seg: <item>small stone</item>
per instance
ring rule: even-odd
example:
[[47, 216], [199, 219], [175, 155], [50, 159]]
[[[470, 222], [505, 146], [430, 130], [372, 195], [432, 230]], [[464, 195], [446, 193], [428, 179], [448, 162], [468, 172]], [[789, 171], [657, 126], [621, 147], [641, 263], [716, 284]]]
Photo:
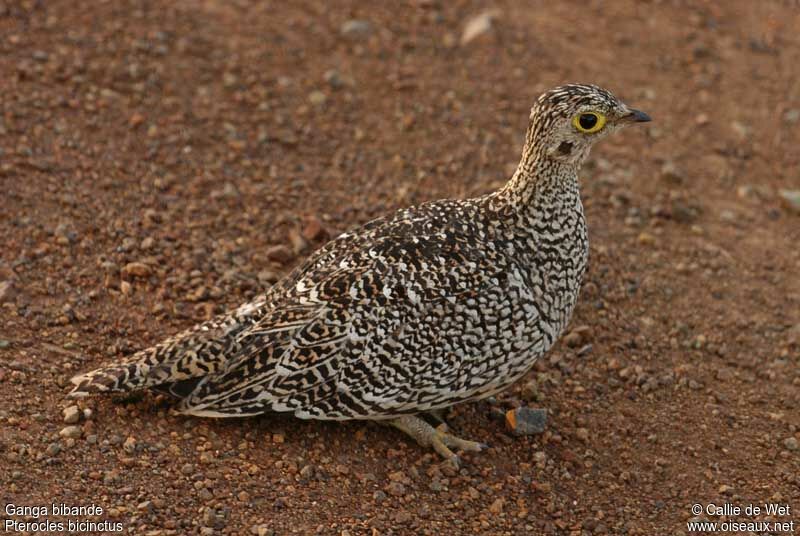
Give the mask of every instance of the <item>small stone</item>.
[[0, 282], [0, 303], [3, 303], [11, 301], [15, 294], [12, 280], [8, 280]]
[[544, 432], [547, 419], [547, 413], [546, 409], [536, 408], [521, 407], [513, 410], [509, 410], [506, 414], [506, 423], [508, 428], [516, 435], [520, 436], [538, 434]]
[[482, 13], [471, 18], [466, 22], [460, 41], [462, 46], [467, 44], [482, 35], [488, 32], [492, 29], [495, 20], [500, 13], [496, 10], [491, 10]]
[[525, 401], [537, 401], [540, 395], [539, 391], [539, 387], [537, 381], [532, 380], [525, 383], [522, 388], [520, 393], [520, 397]]
[[153, 237], [149, 236], [143, 239], [139, 247], [143, 250], [149, 250], [153, 248], [155, 244], [155, 240]]
[[293, 254], [298, 255], [305, 251], [309, 246], [308, 242], [300, 232], [296, 229], [290, 229], [288, 236], [289, 240], [292, 245]]
[[260, 524], [262, 525], [255, 525], [251, 527], [250, 532], [255, 536], [272, 536], [275, 534], [273, 530], [269, 529], [266, 525]]
[[408, 523], [412, 519], [412, 515], [406, 511], [400, 511], [395, 514], [394, 519], [395, 523], [402, 524]]
[[141, 262], [132, 262], [125, 265], [123, 269], [123, 273], [136, 277], [147, 277], [151, 273], [151, 269], [148, 265]]
[[638, 242], [643, 245], [654, 245], [656, 242], [656, 237], [651, 234], [646, 232], [642, 232], [638, 237]]
[[307, 221], [305, 226], [302, 232], [302, 236], [307, 240], [311, 242], [323, 239], [327, 237], [328, 233], [321, 220], [315, 217], [310, 217]]
[[563, 341], [565, 345], [571, 348], [577, 348], [582, 342], [582, 337], [578, 334], [572, 332], [563, 337]]
[[82, 414], [78, 406], [74, 405], [66, 408], [62, 411], [64, 417], [63, 422], [67, 424], [73, 424], [78, 423], [80, 419]]
[[738, 121], [734, 121], [731, 123], [731, 127], [735, 134], [739, 137], [740, 141], [745, 141], [749, 137], [751, 129], [743, 123]]
[[679, 168], [674, 162], [668, 161], [662, 165], [661, 172], [661, 178], [667, 182], [678, 185], [686, 182], [687, 178], [685, 172]]
[[46, 450], [46, 454], [51, 457], [57, 455], [61, 450], [61, 446], [57, 443], [51, 443], [47, 448]]
[[60, 436], [64, 438], [69, 438], [76, 439], [82, 437], [82, 429], [78, 426], [72, 425], [63, 428], [59, 433]]
[[792, 451], [796, 451], [800, 450], [800, 443], [799, 443], [797, 438], [793, 437], [788, 438], [784, 440], [784, 445], [788, 450]]
[[327, 100], [327, 96], [322, 91], [316, 90], [310, 93], [308, 98], [310, 103], [315, 106], [321, 106], [325, 104]]
[[493, 514], [499, 514], [503, 511], [504, 503], [504, 499], [500, 498], [497, 498], [489, 507], [489, 511]]
[[733, 493], [734, 488], [730, 486], [723, 484], [721, 485], [720, 485], [718, 489], [719, 493], [724, 495]]
[[272, 435], [272, 442], [281, 444], [285, 442], [285, 435], [281, 433], [275, 433], [273, 434]]
[[345, 36], [350, 37], [363, 37], [369, 35], [372, 31], [372, 26], [369, 21], [361, 20], [357, 20], [349, 20], [343, 23], [340, 28], [340, 33]]
[[279, 274], [273, 271], [269, 270], [262, 270], [257, 274], [257, 278], [260, 282], [265, 283], [269, 283], [271, 284], [277, 282], [280, 278]]
[[779, 194], [786, 208], [795, 213], [800, 215], [800, 190], [780, 190]]
[[139, 113], [135, 113], [130, 116], [129, 121], [129, 125], [132, 127], [136, 127], [142, 124], [143, 123], [145, 119], [143, 115]]
[[394, 496], [403, 496], [406, 492], [405, 487], [402, 483], [398, 482], [390, 482], [385, 488], [388, 493]]
[[589, 433], [588, 429], [581, 427], [576, 429], [575, 434], [576, 438], [583, 442], [588, 442], [589, 438]]
[[124, 280], [120, 282], [120, 290], [123, 295], [128, 295], [131, 293], [132, 287], [130, 283]]
[[378, 490], [373, 493], [373, 499], [378, 503], [385, 501], [388, 497], [386, 493], [381, 490]]
[[146, 501], [139, 503], [137, 506], [137, 510], [144, 512], [153, 512], [154, 510], [154, 506], [152, 501]]
[[315, 469], [313, 465], [305, 465], [300, 471], [300, 476], [305, 479], [311, 479], [314, 477], [315, 473]]
[[351, 469], [347, 466], [342, 464], [338, 464], [335, 469], [337, 473], [341, 475], [345, 475], [349, 474], [350, 470]]
[[293, 254], [290, 248], [284, 245], [275, 245], [267, 249], [265, 253], [268, 259], [282, 264], [291, 261], [293, 258]]
[[800, 121], [800, 109], [790, 109], [785, 112], [783, 117], [784, 121], [791, 124]]
[[331, 88], [336, 89], [342, 87], [343, 83], [342, 79], [338, 70], [334, 69], [329, 69], [324, 74], [324, 79], [328, 84]]
[[185, 463], [187, 464], [182, 465], [180, 470], [182, 474], [186, 475], [190, 475], [194, 472], [194, 468], [193, 464], [189, 463]]
[[131, 454], [135, 453], [136, 447], [136, 440], [133, 436], [129, 436], [123, 444], [123, 449], [126, 453]]

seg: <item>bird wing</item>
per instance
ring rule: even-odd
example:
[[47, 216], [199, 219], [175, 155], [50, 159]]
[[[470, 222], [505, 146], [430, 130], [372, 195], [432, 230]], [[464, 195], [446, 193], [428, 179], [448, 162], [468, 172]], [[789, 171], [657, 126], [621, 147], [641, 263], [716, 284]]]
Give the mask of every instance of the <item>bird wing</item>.
[[[428, 328], [422, 338], [408, 327], [422, 328], [424, 321], [448, 316], [457, 304], [503, 286], [504, 274], [492, 273], [490, 258], [492, 244], [478, 245], [466, 238], [468, 234], [449, 230], [415, 235], [402, 230], [369, 241], [369, 245], [339, 256], [329, 264], [314, 263], [306, 274], [290, 278], [294, 285], [255, 323], [237, 336], [238, 352], [218, 371], [204, 377], [179, 407], [181, 413], [208, 416], [250, 415], [271, 411], [292, 411], [300, 417], [331, 418], [351, 418], [386, 412], [386, 406], [398, 405], [393, 392], [398, 379], [409, 380], [414, 368], [392, 360], [391, 352], [411, 343], [423, 352], [436, 346], [435, 334]], [[285, 318], [288, 309], [296, 313], [290, 322]], [[366, 393], [366, 398], [358, 394], [359, 389]]]

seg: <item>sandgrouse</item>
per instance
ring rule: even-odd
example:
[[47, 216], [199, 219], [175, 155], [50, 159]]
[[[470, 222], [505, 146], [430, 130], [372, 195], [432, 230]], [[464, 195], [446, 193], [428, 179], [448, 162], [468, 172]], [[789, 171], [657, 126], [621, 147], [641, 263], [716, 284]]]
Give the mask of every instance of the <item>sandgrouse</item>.
[[525, 374], [562, 333], [574, 309], [588, 259], [588, 239], [577, 174], [593, 143], [626, 125], [651, 120], [645, 113], [629, 108], [608, 91], [596, 86], [575, 84], [558, 87], [541, 95], [532, 109], [521, 161], [511, 179], [496, 192], [466, 200], [440, 200], [400, 210], [335, 238], [255, 300], [194, 327], [126, 359], [73, 378], [71, 397], [151, 388], [178, 397], [177, 413], [210, 417], [239, 417], [271, 412], [289, 412], [302, 419], [377, 420], [393, 425], [457, 464], [453, 449], [479, 451], [486, 445], [457, 438], [442, 427], [434, 428], [418, 415], [499, 393]]

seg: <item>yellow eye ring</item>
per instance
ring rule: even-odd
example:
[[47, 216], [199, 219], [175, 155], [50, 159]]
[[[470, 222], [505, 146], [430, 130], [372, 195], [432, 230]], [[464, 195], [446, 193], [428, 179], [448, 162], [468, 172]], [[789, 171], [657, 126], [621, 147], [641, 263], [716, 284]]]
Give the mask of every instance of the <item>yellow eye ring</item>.
[[589, 134], [600, 131], [606, 125], [606, 116], [597, 112], [582, 112], [573, 117], [572, 124], [580, 132]]

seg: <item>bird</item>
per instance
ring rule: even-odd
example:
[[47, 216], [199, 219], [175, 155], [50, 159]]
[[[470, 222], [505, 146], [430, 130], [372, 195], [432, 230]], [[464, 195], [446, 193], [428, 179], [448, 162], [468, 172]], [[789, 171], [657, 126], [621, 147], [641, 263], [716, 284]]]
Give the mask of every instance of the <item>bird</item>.
[[72, 378], [70, 398], [149, 389], [175, 397], [174, 413], [202, 417], [240, 417], [287, 412], [301, 419], [378, 421], [403, 431], [423, 447], [430, 447], [457, 466], [460, 451], [483, 451], [487, 444], [463, 439], [450, 432], [445, 424], [435, 427], [424, 418], [459, 403], [482, 399], [499, 393], [521, 378], [564, 332], [575, 307], [590, 255], [587, 228], [579, 190], [578, 173], [593, 144], [625, 126], [652, 120], [646, 113], [629, 107], [607, 90], [592, 84], [566, 84], [542, 93], [532, 106], [520, 163], [508, 181], [494, 192], [468, 199], [443, 199], [401, 209], [335, 237], [255, 299], [119, 361]]

